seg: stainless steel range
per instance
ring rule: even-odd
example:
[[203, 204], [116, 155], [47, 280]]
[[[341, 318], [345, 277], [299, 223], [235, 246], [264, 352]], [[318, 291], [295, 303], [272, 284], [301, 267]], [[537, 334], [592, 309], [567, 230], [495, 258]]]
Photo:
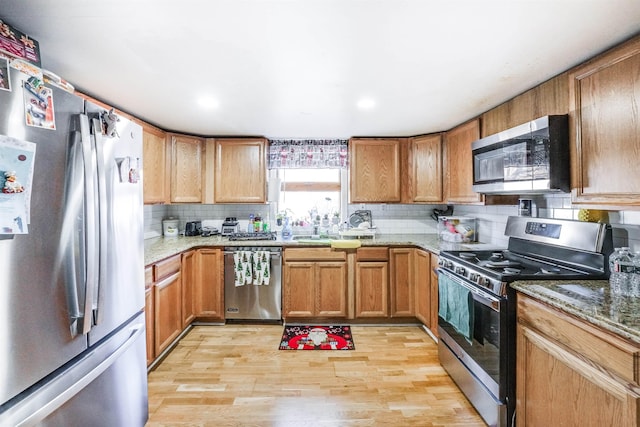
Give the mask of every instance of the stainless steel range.
[[504, 250], [482, 251], [444, 251], [440, 253], [438, 273], [439, 281], [439, 355], [441, 363], [489, 426], [515, 426], [515, 312], [516, 306], [515, 291], [507, 285], [516, 280], [592, 279], [608, 277], [608, 257], [612, 250], [611, 227], [605, 224], [526, 217], [509, 217], [504, 233], [509, 237], [508, 248]]

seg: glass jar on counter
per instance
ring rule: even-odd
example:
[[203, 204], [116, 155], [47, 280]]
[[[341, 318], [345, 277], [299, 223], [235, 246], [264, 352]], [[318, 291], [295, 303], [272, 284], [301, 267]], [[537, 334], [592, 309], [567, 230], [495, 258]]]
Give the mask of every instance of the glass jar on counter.
[[609, 263], [610, 269], [610, 285], [611, 293], [615, 295], [632, 296], [632, 279], [634, 278], [635, 264], [637, 260], [635, 260], [628, 247], [621, 247], [614, 252], [610, 257]]
[[633, 272], [631, 276], [630, 295], [634, 297], [640, 297], [640, 252], [634, 252], [632, 260], [633, 260]]

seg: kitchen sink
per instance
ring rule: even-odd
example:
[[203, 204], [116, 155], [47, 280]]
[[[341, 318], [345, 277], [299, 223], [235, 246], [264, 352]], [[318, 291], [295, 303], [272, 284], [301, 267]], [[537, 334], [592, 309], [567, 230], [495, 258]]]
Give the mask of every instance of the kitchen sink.
[[300, 243], [310, 243], [324, 245], [329, 245], [335, 249], [355, 249], [361, 246], [361, 243], [359, 239], [345, 239], [340, 236], [321, 237], [318, 235], [297, 235], [293, 236], [293, 240]]
[[319, 243], [330, 244], [332, 238], [328, 237], [322, 237], [319, 235], [296, 235], [294, 236], [293, 236], [292, 240], [297, 241], [301, 243]]

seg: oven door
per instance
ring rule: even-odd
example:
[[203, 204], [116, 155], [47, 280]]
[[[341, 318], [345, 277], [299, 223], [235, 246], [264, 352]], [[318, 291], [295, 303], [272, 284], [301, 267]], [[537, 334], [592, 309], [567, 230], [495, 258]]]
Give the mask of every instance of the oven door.
[[[462, 363], [490, 392], [498, 400], [504, 402], [507, 394], [507, 371], [508, 367], [507, 356], [508, 349], [506, 328], [506, 298], [501, 298], [484, 291], [474, 284], [445, 270], [438, 269], [439, 285], [440, 289], [447, 289], [451, 286], [461, 286], [467, 289], [472, 297], [472, 305], [471, 309], [473, 318], [471, 339], [462, 333], [451, 323], [441, 316], [442, 310], [439, 310], [438, 327], [440, 338]], [[441, 299], [438, 304], [443, 304]]]

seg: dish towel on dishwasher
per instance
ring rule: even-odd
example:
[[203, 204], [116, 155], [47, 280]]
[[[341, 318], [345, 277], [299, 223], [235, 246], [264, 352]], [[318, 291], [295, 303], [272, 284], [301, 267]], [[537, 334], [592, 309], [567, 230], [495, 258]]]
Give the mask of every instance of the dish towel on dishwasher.
[[253, 251], [253, 285], [268, 285], [270, 281], [270, 251]]
[[443, 274], [440, 274], [438, 278], [439, 294], [439, 307], [438, 314], [458, 332], [465, 337], [467, 341], [471, 343], [474, 331], [474, 306], [473, 297], [470, 290]]
[[270, 281], [270, 251], [235, 251], [234, 257], [235, 286], [238, 287], [248, 284], [258, 285], [268, 285]]
[[235, 283], [236, 288], [237, 287], [252, 283], [253, 278], [252, 267], [252, 255], [251, 251], [237, 251], [233, 253], [234, 261]]

